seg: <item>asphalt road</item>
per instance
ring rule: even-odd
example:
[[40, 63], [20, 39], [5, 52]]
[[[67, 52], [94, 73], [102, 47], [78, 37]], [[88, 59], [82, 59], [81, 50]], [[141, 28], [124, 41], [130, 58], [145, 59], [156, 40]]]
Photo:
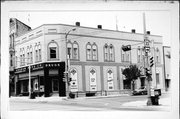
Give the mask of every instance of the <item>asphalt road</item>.
[[124, 103], [126, 103], [132, 101], [136, 101], [145, 100], [147, 99], [147, 95], [143, 95], [145, 96], [124, 96], [99, 98], [84, 98], [68, 99], [59, 101], [45, 102], [39, 102], [15, 101], [10, 101], [10, 110], [13, 111], [49, 111], [47, 110], [52, 111], [54, 110], [59, 111], [107, 111], [105, 110], [112, 111], [116, 110], [127, 111], [139, 111], [154, 111], [154, 109], [150, 108], [151, 109], [147, 108], [148, 109], [133, 107], [126, 107], [121, 105]]

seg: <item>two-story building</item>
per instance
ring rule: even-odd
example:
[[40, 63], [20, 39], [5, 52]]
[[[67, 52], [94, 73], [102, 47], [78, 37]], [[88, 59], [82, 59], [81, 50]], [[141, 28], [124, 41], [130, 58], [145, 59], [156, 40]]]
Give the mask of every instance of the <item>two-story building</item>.
[[[85, 27], [81, 26], [79, 22], [76, 22], [76, 25], [56, 24], [46, 24], [42, 25], [19, 37], [15, 38], [15, 59], [17, 62], [15, 63], [16, 71], [16, 94], [28, 94], [29, 70], [28, 66], [31, 65], [31, 86], [33, 91], [46, 94], [43, 96], [47, 97], [52, 95], [59, 94], [59, 96], [66, 96], [67, 86], [63, 79], [63, 74], [65, 70], [66, 55], [68, 52], [70, 60], [69, 62], [70, 68], [70, 75], [72, 79], [70, 87], [70, 90], [78, 96], [86, 95], [85, 94], [93, 91], [97, 95], [109, 95], [114, 94], [127, 93], [131, 86], [130, 82], [127, 82], [125, 78], [122, 74], [123, 69], [132, 64], [136, 64], [143, 72], [144, 60], [144, 53], [143, 49], [144, 43], [144, 35], [140, 33], [135, 33], [135, 29], [131, 32], [127, 32], [103, 29], [101, 25], [96, 28]], [[162, 50], [162, 37], [157, 35], [152, 35], [148, 31], [148, 37], [150, 41], [153, 41], [153, 48], [152, 48], [155, 64], [152, 69], [152, 79], [153, 77], [152, 85], [161, 89], [164, 90], [164, 82]], [[146, 85], [145, 77], [140, 77], [136, 82], [136, 88]], [[126, 52], [122, 50], [122, 45], [131, 45], [131, 50]]]

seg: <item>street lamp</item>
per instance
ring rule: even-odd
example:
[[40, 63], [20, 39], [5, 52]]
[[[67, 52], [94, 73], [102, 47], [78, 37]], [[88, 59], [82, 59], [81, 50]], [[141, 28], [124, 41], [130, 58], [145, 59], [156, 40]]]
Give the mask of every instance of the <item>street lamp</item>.
[[[66, 48], [65, 46], [66, 52], [66, 64], [65, 62], [66, 66], [65, 69], [65, 73], [67, 73], [66, 78], [67, 86], [68, 88], [67, 89], [68, 91], [66, 92], [71, 92], [70, 91], [69, 86], [69, 79], [68, 81], [69, 77], [69, 66], [70, 68], [69, 64], [70, 66], [69, 62], [70, 56], [68, 53], [67, 46], [67, 40], [68, 42], [67, 37], [69, 35], [71, 31], [75, 31], [77, 29], [75, 28], [74, 28], [70, 30], [66, 33], [65, 34], [65, 44]], [[69, 94], [70, 93], [68, 93], [68, 94]], [[68, 96], [69, 98], [69, 95]]]

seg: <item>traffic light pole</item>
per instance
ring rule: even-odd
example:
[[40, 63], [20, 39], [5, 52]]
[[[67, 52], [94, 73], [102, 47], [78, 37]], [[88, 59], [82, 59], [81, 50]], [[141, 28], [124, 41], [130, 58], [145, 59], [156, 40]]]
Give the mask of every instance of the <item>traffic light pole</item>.
[[[145, 15], [145, 13], [143, 13], [143, 20], [144, 34], [144, 46], [145, 58], [145, 62], [146, 66], [144, 68], [146, 69], [146, 67], [148, 70], [149, 66], [148, 57], [148, 53], [150, 50], [149, 39], [148, 41], [146, 30]], [[145, 70], [145, 73], [144, 73], [146, 76], [147, 84], [148, 97], [147, 106], [152, 105], [151, 94], [151, 79], [152, 81], [151, 75], [146, 75], [146, 70]]]

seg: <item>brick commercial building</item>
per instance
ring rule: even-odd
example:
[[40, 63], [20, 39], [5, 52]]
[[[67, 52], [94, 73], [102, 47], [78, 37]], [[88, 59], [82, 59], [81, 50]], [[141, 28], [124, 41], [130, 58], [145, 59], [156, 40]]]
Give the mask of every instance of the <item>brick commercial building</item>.
[[[31, 65], [31, 83], [32, 91], [41, 94], [46, 94], [43, 96], [47, 97], [58, 94], [60, 96], [66, 96], [67, 86], [63, 79], [63, 74], [65, 70], [66, 52], [66, 43], [67, 45], [67, 50], [70, 59], [69, 63], [70, 75], [72, 79], [70, 87], [71, 92], [73, 92], [78, 96], [84, 96], [88, 93], [93, 93], [96, 95], [107, 95], [123, 93], [127, 93], [131, 87], [130, 83], [126, 81], [125, 76], [122, 75], [122, 70], [131, 64], [136, 64], [143, 72], [144, 60], [144, 53], [143, 49], [144, 43], [144, 38], [143, 34], [137, 33], [133, 30], [130, 32], [126, 32], [103, 29], [101, 25], [96, 28], [92, 28], [80, 26], [80, 22], [76, 22], [76, 25], [56, 24], [45, 24], [38, 27], [32, 30], [25, 34], [20, 36], [15, 39], [15, 60], [21, 60], [15, 63], [15, 75], [16, 73], [15, 82], [15, 91], [17, 95], [21, 94], [28, 95], [28, 80], [29, 70], [28, 66]], [[153, 77], [152, 85], [163, 90], [165, 87], [163, 66], [162, 37], [157, 35], [152, 35], [148, 31], [148, 37], [150, 41], [153, 41], [154, 46], [151, 50], [153, 55], [155, 64], [152, 69], [152, 79]], [[143, 76], [136, 81], [135, 88], [146, 85], [145, 79]], [[131, 50], [126, 52], [122, 50], [122, 45], [131, 45]]]
[[14, 42], [15, 38], [16, 38], [25, 33], [31, 30], [31, 29], [32, 28], [27, 25], [18, 20], [19, 19], [14, 18], [10, 18], [9, 25], [9, 40], [10, 38], [9, 43], [9, 57], [10, 61], [9, 70], [10, 80], [9, 91], [11, 92], [10, 95], [14, 95], [14, 79], [15, 75], [14, 72], [15, 66], [14, 68], [15, 64], [14, 58], [15, 54], [15, 51], [14, 46], [15, 40]]

